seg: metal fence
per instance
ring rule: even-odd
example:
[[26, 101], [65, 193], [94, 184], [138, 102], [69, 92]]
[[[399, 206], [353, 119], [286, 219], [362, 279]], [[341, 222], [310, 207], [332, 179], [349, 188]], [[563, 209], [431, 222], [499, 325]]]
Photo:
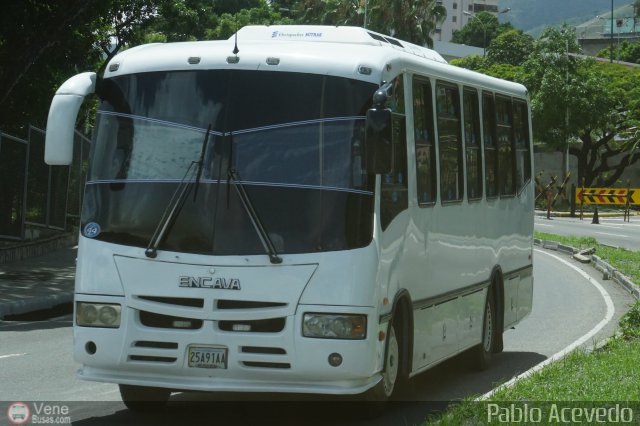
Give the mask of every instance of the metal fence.
[[30, 125], [27, 141], [0, 132], [0, 238], [21, 240], [26, 237], [26, 227], [65, 230], [70, 223], [77, 223], [80, 212], [84, 184], [86, 177], [90, 140], [77, 131], [75, 133], [73, 162], [71, 166], [49, 166], [44, 161], [45, 131]]

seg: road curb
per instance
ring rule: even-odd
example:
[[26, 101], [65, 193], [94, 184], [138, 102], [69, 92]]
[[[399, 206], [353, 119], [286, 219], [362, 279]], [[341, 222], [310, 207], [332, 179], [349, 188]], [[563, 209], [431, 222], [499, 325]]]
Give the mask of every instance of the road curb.
[[[640, 288], [627, 277], [621, 273], [615, 268], [603, 260], [598, 256], [593, 253], [590, 257], [593, 265], [595, 269], [603, 273], [603, 279], [605, 280], [612, 279], [619, 285], [628, 291], [636, 300], [640, 300]], [[541, 246], [542, 248], [562, 252], [566, 254], [573, 255], [579, 252], [578, 249], [550, 240], [534, 239], [534, 244]]]
[[59, 293], [25, 299], [23, 299], [0, 303], [0, 320], [7, 316], [23, 314], [49, 309], [60, 304], [73, 302], [74, 292], [59, 292]]
[[[580, 218], [579, 212], [577, 212], [573, 215], [569, 212], [557, 211], [553, 211], [548, 215], [551, 217], [576, 218]], [[610, 212], [598, 213], [598, 217], [619, 217], [624, 216], [624, 212]], [[539, 217], [546, 217], [548, 212], [540, 210], [536, 210], [534, 214]], [[584, 212], [583, 215], [584, 218], [593, 218], [593, 212]], [[640, 216], [640, 213], [636, 212], [631, 212], [630, 215], [634, 217]]]

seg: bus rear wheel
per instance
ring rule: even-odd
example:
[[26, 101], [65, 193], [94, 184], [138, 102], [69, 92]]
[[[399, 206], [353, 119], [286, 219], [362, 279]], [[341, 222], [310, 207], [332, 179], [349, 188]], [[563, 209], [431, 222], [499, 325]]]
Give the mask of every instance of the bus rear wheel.
[[488, 292], [485, 305], [482, 338], [482, 342], [473, 349], [474, 367], [478, 370], [485, 370], [490, 365], [494, 349], [496, 334], [496, 324], [497, 318], [495, 306], [495, 302], [492, 291]]
[[129, 410], [137, 412], [149, 412], [164, 408], [171, 394], [170, 389], [119, 384], [119, 388], [121, 397], [125, 405]]

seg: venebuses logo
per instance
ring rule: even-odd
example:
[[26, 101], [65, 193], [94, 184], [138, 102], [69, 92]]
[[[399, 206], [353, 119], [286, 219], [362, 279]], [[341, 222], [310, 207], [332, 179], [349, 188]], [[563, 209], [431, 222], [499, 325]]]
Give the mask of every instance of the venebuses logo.
[[29, 407], [26, 403], [20, 402], [15, 402], [8, 406], [7, 415], [8, 419], [10, 423], [15, 424], [24, 424], [28, 422], [31, 413]]

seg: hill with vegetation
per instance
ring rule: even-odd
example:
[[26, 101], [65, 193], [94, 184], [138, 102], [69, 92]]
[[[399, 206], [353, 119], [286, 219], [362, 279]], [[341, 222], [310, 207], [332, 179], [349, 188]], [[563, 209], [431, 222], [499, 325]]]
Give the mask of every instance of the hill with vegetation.
[[[499, 0], [499, 7], [501, 11], [508, 7], [512, 10], [502, 16], [501, 20], [509, 21], [513, 26], [526, 32], [541, 27], [560, 24], [565, 21], [571, 25], [576, 25], [610, 11], [611, 5], [611, 0]], [[632, 0], [613, 0], [614, 8], [632, 3]]]

